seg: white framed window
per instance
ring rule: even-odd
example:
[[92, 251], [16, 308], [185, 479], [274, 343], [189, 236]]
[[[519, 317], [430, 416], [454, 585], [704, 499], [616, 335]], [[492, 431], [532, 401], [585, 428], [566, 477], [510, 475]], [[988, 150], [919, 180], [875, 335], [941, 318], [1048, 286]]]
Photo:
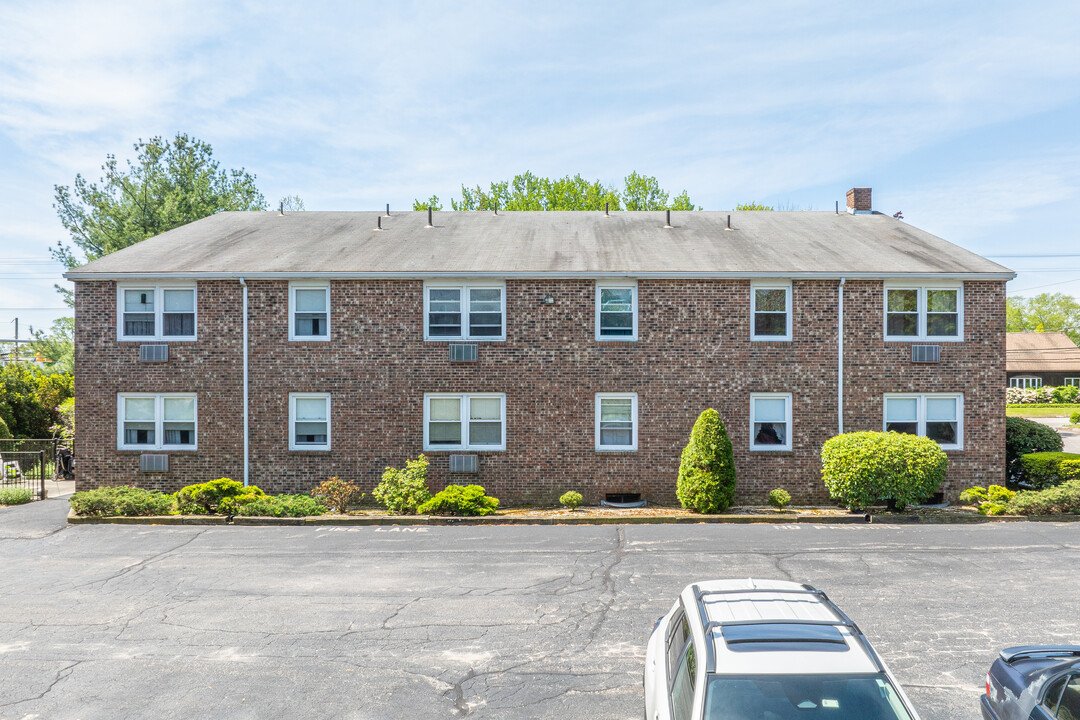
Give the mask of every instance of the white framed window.
[[161, 394], [139, 393], [119, 393], [118, 398], [118, 436], [117, 447], [121, 450], [197, 450], [197, 396], [192, 393], [167, 393]]
[[309, 450], [322, 451], [331, 449], [331, 427], [330, 418], [331, 402], [329, 393], [289, 393], [289, 450]]
[[963, 324], [963, 285], [900, 285], [887, 283], [884, 288], [885, 304], [884, 312], [885, 318], [884, 331], [885, 341], [962, 341], [964, 335]]
[[596, 339], [602, 341], [636, 341], [638, 337], [638, 293], [636, 281], [611, 282], [603, 281], [596, 284], [596, 304], [595, 317]]
[[330, 288], [328, 283], [289, 283], [289, 341], [328, 341], [330, 337]]
[[423, 445], [425, 451], [442, 450], [506, 450], [505, 394], [461, 394], [431, 393], [424, 396], [424, 430]]
[[443, 340], [502, 341], [506, 338], [505, 319], [505, 285], [501, 283], [426, 283], [424, 287], [424, 340]]
[[884, 395], [883, 429], [887, 432], [892, 431], [928, 437], [938, 442], [942, 449], [951, 450], [963, 450], [963, 395], [958, 393], [916, 394], [898, 393]]
[[1013, 388], [1032, 389], [1037, 389], [1041, 387], [1043, 383], [1041, 377], [1035, 376], [1018, 376], [1009, 379], [1009, 386]]
[[1080, 386], [1080, 377], [1064, 377], [1064, 386]]
[[792, 449], [791, 433], [792, 429], [792, 393], [752, 393], [750, 397], [750, 451], [787, 451]]
[[595, 397], [595, 450], [600, 451], [636, 451], [638, 438], [637, 401], [637, 393], [597, 393]]
[[792, 287], [790, 282], [752, 282], [751, 287], [751, 341], [792, 341]]
[[120, 284], [118, 288], [118, 341], [172, 340], [181, 341], [195, 340], [197, 333], [197, 299], [195, 286], [185, 286]]

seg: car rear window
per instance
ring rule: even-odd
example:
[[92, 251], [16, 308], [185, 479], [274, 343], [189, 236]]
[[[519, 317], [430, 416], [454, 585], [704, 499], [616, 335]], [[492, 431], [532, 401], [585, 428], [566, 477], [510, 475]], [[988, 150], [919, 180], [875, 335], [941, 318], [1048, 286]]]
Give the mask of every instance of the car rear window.
[[912, 720], [885, 674], [865, 675], [780, 675], [742, 676], [710, 675], [707, 681], [704, 720], [759, 720], [764, 717], [773, 720], [807, 720], [818, 717], [833, 720]]

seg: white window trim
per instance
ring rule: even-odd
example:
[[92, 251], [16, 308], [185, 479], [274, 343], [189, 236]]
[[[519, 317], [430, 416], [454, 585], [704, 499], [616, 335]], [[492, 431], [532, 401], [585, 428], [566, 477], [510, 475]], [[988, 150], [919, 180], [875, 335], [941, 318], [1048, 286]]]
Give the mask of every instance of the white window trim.
[[1080, 377], [1064, 377], [1063, 380], [1065, 386], [1080, 386]]
[[[750, 335], [752, 341], [767, 342], [790, 342], [793, 338], [793, 296], [792, 283], [788, 281], [763, 281], [759, 282], [755, 281], [751, 283], [750, 300]], [[785, 289], [786, 305], [786, 331], [784, 335], [757, 335], [755, 331], [756, 299], [756, 293], [759, 289], [764, 290]]]
[[[423, 450], [428, 451], [505, 451], [507, 442], [507, 435], [508, 425], [506, 413], [506, 393], [425, 393], [423, 401]], [[443, 444], [431, 445], [429, 441], [429, 430], [430, 402], [431, 398], [456, 398], [461, 400], [461, 431], [462, 443], [458, 445], [451, 445]], [[496, 398], [500, 400], [500, 412], [502, 428], [501, 436], [502, 440], [501, 445], [469, 445], [469, 402], [473, 399], [489, 399]]]
[[[613, 342], [633, 342], [638, 340], [639, 331], [638, 292], [638, 284], [636, 280], [627, 280], [625, 281], [597, 281], [595, 289], [594, 318], [595, 337], [596, 341]], [[632, 334], [617, 336], [601, 336], [601, 290], [612, 288], [623, 289], [628, 288], [632, 289]]]
[[[300, 282], [290, 282], [288, 292], [288, 341], [313, 342], [329, 342], [331, 335], [331, 301], [330, 284], [323, 282]], [[295, 335], [295, 314], [296, 310], [295, 295], [297, 289], [310, 290], [324, 290], [326, 297], [326, 332], [325, 336], [301, 335]]]
[[[156, 282], [150, 283], [127, 282], [117, 284], [117, 340], [121, 342], [189, 342], [197, 340], [199, 323], [198, 310], [198, 292], [197, 285], [189, 283], [181, 283], [173, 284]], [[194, 334], [187, 336], [163, 336], [164, 290], [189, 290], [193, 290], [194, 326]], [[125, 290], [146, 290], [154, 293], [154, 300], [155, 332], [153, 336], [126, 336], [124, 332], [124, 294]]]
[[[965, 334], [964, 325], [964, 290], [963, 283], [924, 283], [916, 284], [900, 282], [885, 282], [883, 288], [883, 333], [885, 342], [963, 342]], [[957, 336], [937, 336], [927, 335], [927, 307], [926, 294], [927, 290], [957, 290]], [[888, 334], [888, 294], [889, 290], [918, 290], [918, 333], [914, 336], [893, 336]]]
[[883, 395], [882, 410], [882, 432], [887, 431], [887, 399], [917, 399], [917, 405], [918, 436], [926, 438], [926, 400], [930, 398], [957, 398], [957, 441], [952, 444], [938, 444], [942, 450], [955, 450], [962, 451], [964, 442], [964, 393], [887, 393]]
[[[330, 393], [289, 393], [289, 408], [288, 439], [290, 451], [300, 451], [323, 452], [331, 450], [332, 434], [332, 409]], [[301, 399], [318, 398], [326, 400], [326, 406], [327, 440], [325, 445], [313, 445], [307, 444], [299, 445], [295, 444], [295, 427], [296, 421], [295, 402], [297, 398]]]
[[[156, 451], [160, 450], [177, 451], [194, 451], [198, 449], [199, 432], [198, 411], [198, 399], [196, 393], [117, 393], [117, 450], [124, 450]], [[124, 401], [129, 398], [155, 398], [155, 436], [159, 441], [151, 445], [124, 444]], [[165, 398], [176, 398], [193, 399], [194, 405], [195, 443], [191, 445], [164, 445], [164, 402]]]
[[[793, 447], [793, 428], [792, 393], [751, 393], [750, 398], [749, 423], [749, 449], [753, 451], [774, 452], [791, 451]], [[785, 422], [787, 426], [787, 434], [786, 443], [780, 445], [774, 444], [760, 445], [755, 443], [754, 425], [756, 421], [755, 416], [755, 399], [784, 399], [786, 403]]]
[[[1043, 386], [1043, 382], [1041, 376], [1023, 375], [1015, 376], [1009, 379], [1009, 387], [1019, 389], [1039, 389]], [[1025, 381], [1036, 381], [1036, 383], [1024, 382]]]
[[[507, 332], [507, 296], [505, 282], [485, 282], [425, 281], [423, 289], [423, 332], [425, 341], [472, 342], [505, 341]], [[469, 289], [500, 289], [502, 321], [502, 333], [497, 336], [472, 336], [469, 327]], [[458, 336], [431, 336], [429, 332], [429, 325], [430, 289], [456, 289], [461, 291], [461, 320], [462, 334]]]
[[[594, 404], [594, 449], [599, 452], [619, 452], [638, 451], [638, 397], [636, 393], [596, 393]], [[619, 446], [613, 445], [601, 445], [600, 421], [601, 415], [601, 399], [631, 399], [631, 437], [632, 441], [630, 445]]]

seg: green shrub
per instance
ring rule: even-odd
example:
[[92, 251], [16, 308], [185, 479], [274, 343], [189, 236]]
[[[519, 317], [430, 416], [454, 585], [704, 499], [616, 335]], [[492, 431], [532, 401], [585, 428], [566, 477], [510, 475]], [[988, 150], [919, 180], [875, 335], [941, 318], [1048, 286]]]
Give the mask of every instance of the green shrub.
[[1071, 414], [1070, 419], [1070, 423], [1074, 425], [1080, 425], [1080, 411], [1076, 411]]
[[0, 505], [16, 505], [28, 503], [33, 499], [34, 493], [30, 489], [24, 488], [0, 488]]
[[849, 509], [864, 508], [878, 501], [893, 500], [897, 508], [902, 510], [907, 505], [921, 501], [935, 493], [946, 475], [948, 458], [935, 441], [929, 438], [893, 432], [854, 432], [836, 436], [826, 441], [822, 448], [822, 476], [831, 496]]
[[52, 436], [50, 429], [60, 418], [57, 408], [64, 400], [73, 396], [73, 378], [71, 374], [57, 373], [47, 373], [34, 365], [26, 363], [11, 363], [0, 368], [0, 419], [4, 420], [12, 436], [16, 438], [47, 438]]
[[987, 491], [987, 499], [991, 502], [995, 502], [999, 503], [1003, 502], [1007, 502], [1015, 496], [1016, 492], [999, 485], [990, 485]]
[[323, 482], [311, 491], [311, 496], [322, 501], [327, 506], [335, 512], [345, 514], [350, 506], [361, 501], [365, 496], [355, 484], [334, 476]]
[[977, 505], [983, 502], [987, 502], [989, 498], [987, 487], [975, 486], [965, 489], [960, 493], [959, 498], [962, 503], [970, 505]]
[[571, 510], [575, 509], [581, 505], [583, 501], [583, 497], [579, 492], [573, 491], [568, 491], [559, 498], [559, 502], [565, 507]]
[[149, 490], [128, 486], [115, 486], [74, 493], [69, 500], [70, 505], [78, 515], [103, 517], [108, 516], [157, 516], [175, 513], [175, 501], [173, 496], [156, 490]]
[[418, 510], [420, 514], [466, 516], [485, 516], [495, 511], [499, 504], [498, 499], [485, 495], [484, 487], [477, 485], [448, 485], [445, 489], [439, 492], [429, 500], [419, 506]]
[[181, 514], [220, 514], [233, 515], [244, 505], [266, 495], [256, 486], [244, 486], [241, 482], [225, 478], [220, 478], [208, 482], [186, 486], [175, 494], [178, 508]]
[[1035, 489], [1042, 489], [1056, 485], [1066, 480], [1080, 477], [1080, 454], [1060, 452], [1040, 452], [1022, 455], [1020, 459], [1018, 480], [1030, 485]]
[[263, 495], [239, 507], [236, 514], [243, 516], [276, 517], [302, 517], [322, 515], [330, 511], [327, 507], [316, 499], [310, 496], [301, 494], [291, 495]]
[[768, 495], [768, 503], [772, 506], [778, 509], [784, 509], [791, 501], [791, 496], [787, 491], [781, 488], [778, 488], [771, 491]]
[[736, 483], [736, 476], [731, 443], [718, 412], [711, 408], [702, 412], [694, 424], [689, 441], [682, 453], [677, 484], [677, 496], [683, 508], [692, 509], [701, 513], [716, 513], [727, 509], [733, 503]]
[[1054, 403], [1063, 404], [1067, 404], [1074, 403], [1077, 399], [1078, 394], [1080, 394], [1080, 386], [1060, 386], [1052, 389], [1052, 398]]
[[1007, 510], [1007, 505], [1000, 502], [986, 502], [979, 505], [978, 510], [979, 514], [984, 515], [991, 515], [993, 516], [1005, 514]]
[[1059, 485], [1040, 491], [1026, 491], [1018, 492], [1008, 504], [1008, 511], [1013, 514], [1028, 515], [1073, 514], [1080, 514], [1080, 479], [1070, 479]]
[[428, 461], [422, 453], [414, 460], [406, 460], [406, 467], [400, 470], [392, 467], [386, 467], [379, 484], [373, 491], [374, 497], [385, 506], [389, 514], [415, 514], [419, 506], [431, 499], [431, 495], [427, 485], [427, 475]]
[[3, 417], [0, 417], [0, 439], [12, 439], [12, 434], [6, 422]]
[[1025, 454], [1043, 452], [1060, 452], [1063, 447], [1061, 436], [1051, 427], [1028, 419], [1016, 417], [1006, 417], [1006, 461], [1007, 479], [1016, 480], [1020, 475], [1020, 457]]

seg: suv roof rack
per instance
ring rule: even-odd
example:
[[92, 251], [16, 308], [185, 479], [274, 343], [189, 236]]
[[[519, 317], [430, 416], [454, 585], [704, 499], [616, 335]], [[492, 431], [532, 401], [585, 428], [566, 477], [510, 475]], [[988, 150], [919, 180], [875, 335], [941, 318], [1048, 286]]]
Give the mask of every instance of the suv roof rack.
[[[857, 625], [822, 591], [807, 584], [802, 585], [798, 588], [755, 588], [702, 590], [696, 583], [692, 588], [698, 612], [698, 616], [705, 639], [706, 663], [706, 672], [711, 673], [716, 670], [715, 631], [719, 629], [723, 638], [723, 627], [768, 626], [786, 625], [846, 627], [872, 661], [879, 671], [884, 671], [884, 666], [877, 654], [866, 640], [864, 635]], [[754, 595], [756, 594], [774, 594], [810, 596], [817, 599], [819, 603], [833, 613], [837, 620], [764, 619], [735, 621], [717, 621], [709, 619], [704, 600], [710, 596], [737, 595]]]

